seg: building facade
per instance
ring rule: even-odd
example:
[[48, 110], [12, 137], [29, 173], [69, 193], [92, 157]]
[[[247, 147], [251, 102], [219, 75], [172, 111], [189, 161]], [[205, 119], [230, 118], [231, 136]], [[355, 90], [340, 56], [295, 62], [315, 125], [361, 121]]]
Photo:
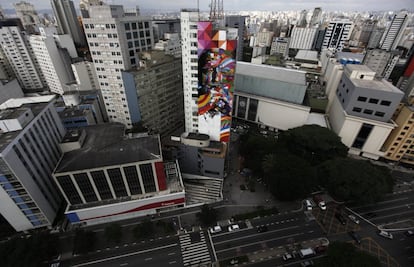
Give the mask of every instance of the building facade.
[[[90, 126], [83, 129], [71, 132], [65, 137], [61, 145], [64, 154], [53, 174], [58, 185], [68, 204], [65, 213], [70, 222], [74, 224], [96, 224], [158, 213], [175, 207], [185, 205], [185, 193], [178, 165], [174, 162], [164, 162], [162, 156], [160, 145], [159, 136], [147, 136], [126, 138], [123, 134], [125, 129], [124, 125], [117, 123]], [[87, 138], [92, 135], [95, 138]], [[105, 156], [110, 153], [111, 157]]]
[[98, 78], [99, 86], [103, 96], [106, 107], [106, 112], [110, 121], [115, 122], [120, 122], [131, 128], [133, 123], [139, 122], [138, 101], [134, 85], [124, 83], [124, 72], [139, 65], [138, 53], [152, 49], [154, 45], [153, 33], [150, 18], [134, 15], [125, 16], [123, 6], [115, 5], [100, 5], [98, 6], [90, 6], [88, 11], [89, 17], [84, 19], [84, 28], [92, 58]]
[[35, 58], [27, 36], [24, 31], [20, 23], [17, 19], [10, 19], [6, 20], [0, 21], [0, 41], [4, 54], [7, 58], [23, 90], [27, 92], [43, 90], [45, 83], [44, 77], [36, 58]]
[[72, 0], [52, 0], [51, 3], [54, 14], [56, 19], [58, 31], [59, 34], [66, 34], [70, 35], [74, 42], [78, 47], [87, 47], [85, 36], [81, 29], [81, 27], [77, 18], [76, 11]]
[[10, 100], [0, 106], [1, 111], [0, 132], [1, 151], [0, 156], [0, 199], [2, 203], [0, 210], [2, 215], [16, 231], [25, 231], [38, 228], [51, 226], [59, 210], [62, 198], [51, 176], [53, 170], [61, 156], [59, 144], [65, 132], [54, 107], [54, 96], [43, 96], [41, 97], [29, 97]]
[[332, 49], [340, 51], [344, 48], [344, 46], [349, 39], [352, 32], [353, 27], [353, 23], [351, 21], [347, 20], [337, 20], [329, 22], [329, 23], [325, 33], [324, 40], [322, 45], [322, 49]]
[[344, 67], [344, 71], [336, 92], [336, 97], [333, 98], [330, 106], [329, 115], [330, 122], [333, 130], [340, 136], [343, 143], [350, 148], [348, 153], [355, 154], [374, 159], [384, 156], [384, 151], [382, 147], [390, 132], [397, 126], [391, 119], [400, 102], [403, 97], [403, 93], [391, 84], [384, 80], [375, 79], [375, 73], [364, 65], [359, 65], [349, 64]]
[[160, 134], [162, 138], [178, 130], [184, 131], [184, 114], [181, 66], [181, 60], [172, 56], [167, 55], [163, 52], [159, 51], [152, 51], [151, 53], [147, 52], [140, 54], [141, 63], [142, 67], [130, 72], [136, 87], [137, 94], [139, 101], [139, 109], [142, 125], [152, 133]]
[[294, 49], [298, 49], [311, 50], [314, 42], [315, 37], [319, 29], [315, 28], [311, 28], [299, 27], [295, 26], [292, 31], [290, 42], [289, 44], [289, 48]]
[[16, 15], [21, 21], [23, 25], [23, 27], [27, 32], [32, 33], [37, 32], [37, 28], [40, 24], [40, 20], [36, 10], [35, 9], [34, 5], [28, 2], [23, 1], [19, 1], [21, 2], [14, 3], [14, 6], [16, 11]]
[[224, 28], [218, 27], [219, 21], [200, 21], [198, 10], [183, 10], [181, 13], [181, 23], [182, 45], [183, 69], [184, 105], [185, 119], [185, 132], [196, 132], [208, 134], [212, 140], [228, 142], [230, 135], [231, 114], [234, 88], [233, 83], [236, 63], [235, 56], [237, 45], [238, 29], [234, 28]]
[[51, 92], [61, 95], [64, 94], [65, 84], [75, 80], [71, 67], [70, 57], [67, 50], [61, 47], [55, 38], [54, 33], [53, 35], [54, 27], [50, 33], [48, 29], [41, 29], [41, 35], [31, 35], [29, 41], [41, 70], [45, 78], [46, 84]]
[[404, 34], [404, 29], [406, 28], [408, 21], [408, 16], [406, 12], [400, 12], [399, 14], [395, 14], [390, 24], [387, 28], [380, 42], [380, 48], [387, 50], [395, 50], [398, 45], [400, 41]]

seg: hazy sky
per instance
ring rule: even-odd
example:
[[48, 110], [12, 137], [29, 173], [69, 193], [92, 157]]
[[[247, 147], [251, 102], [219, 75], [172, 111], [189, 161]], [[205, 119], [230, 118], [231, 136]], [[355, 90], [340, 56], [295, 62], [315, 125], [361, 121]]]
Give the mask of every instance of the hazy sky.
[[[414, 0], [253, 0], [224, 0], [224, 10], [232, 11], [247, 10], [265, 10], [274, 11], [312, 9], [317, 6], [322, 7], [322, 10], [335, 11], [333, 10], [344, 11], [353, 11], [357, 10], [364, 11], [392, 11], [404, 9], [412, 10], [414, 5]], [[157, 9], [174, 11], [178, 11], [182, 8], [197, 8], [197, 0], [108, 0], [105, 2], [122, 5], [126, 7], [132, 7], [139, 5], [141, 9]], [[50, 8], [50, 0], [24, 0], [33, 4], [38, 9]], [[4, 8], [13, 8], [13, 2], [21, 2], [17, 0], [7, 1], [9, 0], [0, 0], [0, 5]], [[200, 10], [209, 10], [208, 4], [210, 3], [210, 0], [199, 0]], [[75, 7], [78, 9], [79, 5], [79, 0], [74, 0]]]

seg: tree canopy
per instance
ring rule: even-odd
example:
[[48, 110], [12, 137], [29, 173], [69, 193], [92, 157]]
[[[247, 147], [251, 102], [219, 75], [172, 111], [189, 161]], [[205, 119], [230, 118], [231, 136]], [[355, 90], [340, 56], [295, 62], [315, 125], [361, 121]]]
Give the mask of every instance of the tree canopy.
[[326, 128], [316, 125], [305, 125], [300, 127], [294, 128], [282, 133], [279, 138], [279, 144], [284, 147], [290, 152], [306, 160], [312, 165], [317, 165], [327, 160], [339, 157], [347, 157], [348, 148], [343, 144], [338, 136], [332, 131]]
[[59, 242], [57, 236], [49, 234], [48, 232], [42, 232], [40, 233], [36, 233], [28, 238], [14, 238], [6, 242], [0, 243], [0, 248], [1, 266], [43, 266], [45, 261], [48, 261], [55, 257], [59, 254]]
[[338, 267], [357, 267], [361, 266], [368, 267], [376, 267], [381, 266], [379, 260], [375, 257], [365, 252], [360, 251], [356, 249], [353, 245], [349, 243], [338, 242], [334, 242], [329, 245], [326, 258], [325, 256], [317, 260], [316, 266], [323, 267], [329, 267], [333, 266]]
[[217, 210], [214, 209], [205, 204], [201, 207], [201, 211], [198, 213], [196, 215], [199, 220], [202, 224], [206, 226], [210, 226], [216, 223], [218, 214], [217, 215]]
[[393, 180], [388, 169], [387, 168], [374, 165], [368, 161], [364, 160], [359, 160], [348, 158], [339, 158], [325, 162], [318, 167], [318, 176], [320, 183], [324, 185], [330, 193], [340, 200], [353, 202], [354, 201], [361, 203], [372, 203], [380, 200], [384, 194], [392, 191], [393, 184]]
[[118, 243], [121, 241], [122, 235], [122, 230], [121, 226], [117, 223], [113, 223], [105, 227], [105, 236], [108, 241], [110, 241]]
[[294, 200], [305, 197], [309, 193], [310, 193], [315, 184], [314, 170], [308, 162], [298, 156], [291, 154], [283, 155], [274, 154], [266, 156], [263, 164], [263, 168], [265, 172], [266, 181], [272, 194], [280, 200]]

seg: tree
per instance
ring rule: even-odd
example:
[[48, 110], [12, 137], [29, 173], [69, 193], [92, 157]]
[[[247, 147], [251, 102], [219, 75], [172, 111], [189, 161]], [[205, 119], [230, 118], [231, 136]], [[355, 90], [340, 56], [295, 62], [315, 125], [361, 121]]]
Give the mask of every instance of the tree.
[[154, 227], [153, 223], [149, 220], [146, 220], [141, 223], [135, 226], [133, 230], [134, 237], [137, 239], [148, 237], [154, 234]]
[[[275, 155], [271, 157], [267, 157], [265, 162], [263, 162], [266, 166], [265, 178], [268, 184], [268, 187], [271, 193], [279, 200], [294, 200], [302, 198], [309, 194], [315, 186], [315, 177], [313, 169], [308, 162], [297, 156], [289, 154], [285, 155]], [[273, 165], [269, 162], [272, 161]]]
[[120, 225], [116, 223], [113, 223], [105, 227], [105, 233], [104, 231], [107, 240], [110, 241], [117, 243], [118, 243], [121, 241], [122, 235], [122, 229]]
[[359, 160], [348, 158], [338, 158], [326, 162], [318, 167], [318, 177], [320, 181], [320, 184], [324, 185], [331, 194], [339, 200], [350, 202], [357, 202], [362, 204], [367, 203], [373, 203], [381, 199], [384, 194], [392, 191], [393, 185], [393, 180], [390, 174], [390, 171], [384, 167], [376, 166], [365, 160]]
[[199, 220], [202, 224], [206, 226], [210, 226], [216, 223], [218, 214], [217, 215], [217, 211], [211, 207], [210, 207], [206, 204], [201, 207], [201, 211], [196, 215]]
[[0, 243], [0, 256], [2, 260], [2, 266], [43, 266], [45, 261], [46, 262], [50, 260], [59, 253], [59, 244], [57, 236], [52, 235], [47, 232], [42, 232], [38, 233], [34, 233], [28, 238], [23, 237], [19, 238], [14, 238], [6, 242]]
[[336, 242], [332, 242], [329, 246], [326, 257], [323, 257], [317, 260], [316, 266], [325, 267], [329, 267], [333, 266], [338, 267], [357, 267], [361, 266], [368, 267], [374, 267], [381, 266], [379, 260], [375, 257], [365, 252], [359, 251], [350, 243]]
[[84, 229], [78, 229], [75, 234], [74, 243], [74, 254], [82, 254], [87, 253], [93, 250], [96, 240], [96, 236], [95, 232], [83, 230]]
[[332, 131], [326, 128], [316, 125], [305, 125], [300, 127], [294, 128], [284, 132], [279, 137], [279, 145], [283, 146], [290, 152], [299, 157], [302, 157], [313, 165], [317, 165], [327, 160], [339, 157], [347, 157], [348, 148], [343, 144], [338, 136]]

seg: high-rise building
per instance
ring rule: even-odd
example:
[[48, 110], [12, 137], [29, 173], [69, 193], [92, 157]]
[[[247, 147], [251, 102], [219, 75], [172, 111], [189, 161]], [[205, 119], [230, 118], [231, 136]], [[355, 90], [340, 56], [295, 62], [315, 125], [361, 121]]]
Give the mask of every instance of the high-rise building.
[[349, 153], [363, 156], [368, 158], [377, 159], [384, 156], [384, 151], [382, 147], [387, 137], [396, 125], [391, 119], [398, 106], [404, 94], [397, 88], [383, 79], [376, 79], [374, 71], [370, 70], [367, 66], [358, 64], [348, 64], [344, 66], [342, 77], [339, 82], [329, 110], [329, 117], [332, 128], [341, 138], [342, 142], [349, 147]]
[[321, 21], [322, 9], [320, 7], [316, 7], [313, 12], [309, 25], [312, 27], [316, 26], [321, 23]]
[[32, 33], [37, 32], [37, 27], [39, 26], [40, 22], [39, 16], [38, 16], [37, 12], [32, 4], [28, 2], [22, 1], [21, 1], [17, 3], [14, 3], [14, 5], [16, 12], [17, 17], [21, 20], [23, 27], [27, 32]]
[[2, 49], [10, 64], [23, 90], [27, 92], [32, 92], [42, 90], [44, 86], [45, 82], [43, 74], [40, 69], [38, 62], [34, 55], [26, 34], [23, 30], [21, 23], [19, 19], [9, 19], [0, 21], [0, 41]]
[[306, 21], [307, 14], [307, 10], [302, 10], [300, 14], [300, 15], [297, 25], [299, 27], [306, 27], [307, 25], [307, 19]]
[[184, 99], [185, 127], [186, 132], [196, 132], [208, 134], [212, 140], [229, 142], [234, 83], [233, 85], [235, 66], [235, 52], [237, 45], [238, 30], [235, 28], [226, 28], [220, 27], [216, 21], [200, 21], [198, 10], [181, 10], [181, 24], [182, 46]]
[[86, 43], [85, 36], [81, 29], [79, 22], [76, 15], [76, 11], [72, 0], [52, 0], [51, 2], [53, 10], [57, 22], [58, 34], [67, 34], [71, 36], [75, 44], [79, 47], [85, 47]]
[[367, 48], [371, 49], [375, 48], [379, 48], [380, 42], [386, 28], [378, 27], [378, 25], [376, 26], [375, 26], [370, 36], [367, 46]]
[[70, 57], [67, 50], [62, 47], [55, 38], [56, 35], [55, 28], [40, 28], [41, 34], [39, 35], [31, 35], [29, 40], [35, 56], [39, 64], [41, 70], [45, 78], [47, 86], [51, 92], [62, 95], [64, 92], [65, 84], [75, 80], [71, 67]]
[[314, 43], [314, 41], [315, 37], [318, 32], [318, 28], [311, 28], [297, 27], [295, 26], [292, 31], [291, 37], [290, 39], [289, 48], [294, 49], [300, 49], [311, 50]]
[[289, 46], [290, 38], [276, 37], [273, 40], [270, 53], [271, 55], [278, 54], [282, 55], [283, 57], [287, 57], [289, 49]]
[[134, 70], [128, 71], [128, 75], [134, 80], [139, 101], [139, 109], [141, 117], [141, 124], [152, 133], [160, 134], [161, 138], [166, 137], [177, 131], [182, 132], [184, 129], [184, 115], [182, 78], [181, 59], [173, 56], [167, 55], [162, 51], [152, 51], [151, 53], [147, 52], [141, 52], [140, 57], [142, 66]]
[[237, 53], [236, 58], [237, 61], [241, 61], [243, 57], [243, 43], [244, 37], [246, 34], [246, 30], [245, 21], [247, 16], [237, 15], [229, 15], [225, 17], [225, 25], [226, 27], [237, 28], [238, 30], [238, 39], [236, 53]]
[[79, 3], [80, 10], [81, 12], [81, 16], [84, 18], [88, 18], [89, 16], [89, 7], [92, 6], [99, 5], [103, 5], [104, 3], [104, 1], [102, 0], [80, 0]]
[[109, 120], [113, 122], [120, 122], [131, 128], [132, 124], [139, 121], [138, 102], [135, 85], [124, 82], [124, 71], [139, 66], [139, 60], [138, 53], [152, 49], [154, 45], [153, 33], [150, 18], [137, 15], [130, 14], [126, 17], [123, 6], [118, 5], [98, 5], [89, 7], [89, 17], [83, 19], [87, 40], [98, 78], [99, 84], [106, 107], [106, 110]]
[[335, 20], [330, 22], [326, 30], [324, 40], [322, 45], [322, 49], [326, 48], [328, 49], [332, 49], [340, 51], [342, 51], [343, 48], [345, 44], [349, 39], [352, 32], [353, 24], [351, 21], [347, 20]]
[[376, 77], [381, 77], [387, 79], [392, 71], [397, 61], [398, 61], [399, 55], [398, 51], [388, 51], [381, 49], [370, 49], [366, 51], [364, 59], [362, 63], [367, 66], [372, 70], [376, 72]]
[[73, 73], [77, 84], [77, 90], [82, 91], [91, 90], [95, 90], [99, 88], [99, 84], [97, 75], [96, 74], [94, 64], [93, 62], [85, 61], [77, 61], [71, 64]]
[[1, 131], [0, 136], [1, 149], [0, 158], [0, 198], [2, 205], [0, 205], [0, 213], [16, 231], [25, 231], [37, 228], [51, 226], [59, 209], [62, 200], [56, 185], [53, 180], [51, 174], [61, 156], [59, 144], [65, 132], [54, 106], [55, 96], [29, 97], [9, 100], [0, 106], [1, 119], [0, 124]]
[[372, 33], [376, 27], [377, 21], [375, 20], [367, 20], [363, 22], [361, 26], [361, 30], [360, 35], [358, 40], [362, 46], [366, 47], [368, 44]]
[[405, 27], [407, 26], [408, 21], [408, 17], [407, 12], [401, 12], [398, 14], [394, 15], [394, 16], [390, 24], [387, 28], [384, 34], [380, 43], [380, 48], [387, 50], [395, 50], [398, 45], [403, 35]]

